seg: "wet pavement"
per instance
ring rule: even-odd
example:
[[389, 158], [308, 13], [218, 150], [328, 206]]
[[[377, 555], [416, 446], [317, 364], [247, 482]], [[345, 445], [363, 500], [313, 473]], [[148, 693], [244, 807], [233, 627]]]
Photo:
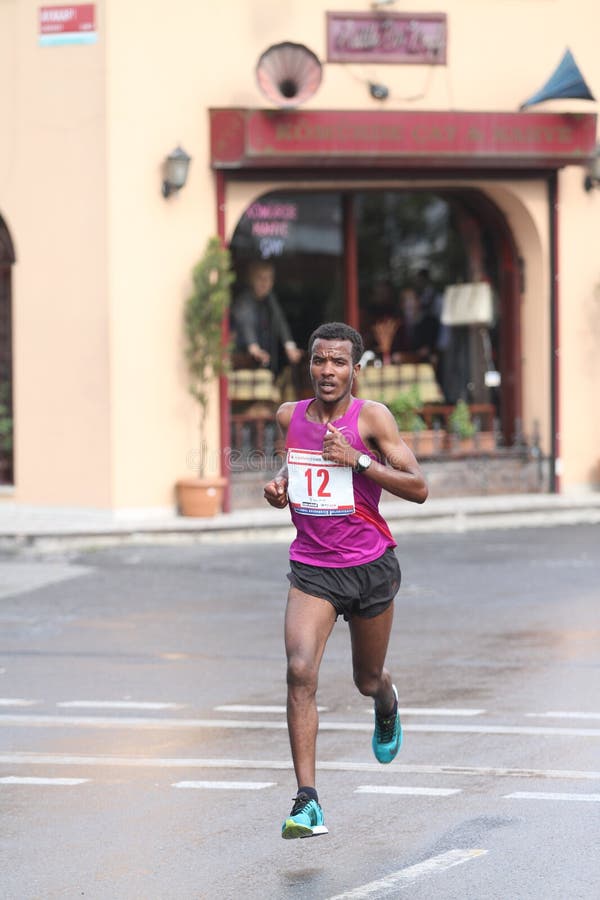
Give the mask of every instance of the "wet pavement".
[[600, 555], [597, 524], [409, 533], [402, 523], [395, 530], [403, 577], [388, 660], [399, 690], [405, 736], [402, 751], [391, 766], [378, 766], [370, 752], [371, 710], [352, 685], [347, 627], [339, 621], [327, 647], [320, 680], [319, 790], [330, 834], [307, 841], [282, 841], [278, 833], [294, 792], [285, 721], [285, 664], [282, 639], [287, 541], [207, 540], [199, 544], [127, 544], [83, 550], [65, 544], [51, 553], [13, 548], [0, 559], [0, 785], [3, 827], [1, 895], [26, 900], [40, 897], [145, 898], [307, 898], [411, 896], [411, 900], [596, 898], [600, 871], [596, 837], [600, 796], [600, 632], [598, 621]]

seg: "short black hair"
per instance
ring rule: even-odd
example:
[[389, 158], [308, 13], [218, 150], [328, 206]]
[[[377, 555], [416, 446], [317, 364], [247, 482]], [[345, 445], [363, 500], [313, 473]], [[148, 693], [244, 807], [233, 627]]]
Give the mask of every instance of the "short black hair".
[[362, 337], [357, 331], [347, 324], [339, 322], [332, 322], [323, 324], [313, 331], [309, 339], [308, 344], [309, 357], [311, 357], [314, 343], [317, 339], [328, 340], [346, 340], [351, 342], [352, 346], [352, 359], [353, 365], [359, 363], [364, 351], [364, 346]]

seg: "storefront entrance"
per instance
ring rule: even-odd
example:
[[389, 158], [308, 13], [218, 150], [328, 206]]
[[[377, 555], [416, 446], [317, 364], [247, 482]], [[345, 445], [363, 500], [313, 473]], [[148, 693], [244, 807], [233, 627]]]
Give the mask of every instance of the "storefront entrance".
[[[274, 289], [292, 336], [303, 347], [314, 326], [325, 320], [342, 319], [362, 331], [370, 352], [361, 373], [358, 393], [400, 408], [412, 397], [412, 432], [401, 428], [421, 459], [445, 466], [464, 460], [462, 474], [450, 476], [454, 494], [557, 489], [560, 427], [557, 382], [558, 259], [557, 250], [557, 171], [590, 157], [595, 145], [595, 117], [532, 113], [419, 112], [211, 109], [211, 161], [216, 173], [216, 218], [218, 233], [231, 247], [237, 274], [236, 294], [246, 289], [248, 264], [254, 259], [273, 264]], [[305, 361], [289, 378], [277, 366], [273, 375], [262, 368], [236, 369], [221, 385], [221, 442], [224, 472], [234, 478], [254, 470], [259, 481], [279, 453], [272, 413], [280, 400], [307, 392]], [[527, 321], [528, 369], [523, 371], [521, 329]], [[537, 293], [522, 290], [529, 264]], [[511, 454], [521, 467], [511, 473], [508, 463]], [[426, 450], [422, 431], [434, 433]], [[490, 474], [499, 458], [499, 480]], [[426, 312], [427, 328], [415, 327]], [[446, 493], [440, 481], [435, 492]]]
[[[452, 414], [459, 400], [466, 403], [480, 441], [472, 444], [471, 453], [507, 448], [524, 439], [519, 426], [520, 380], [516, 361], [519, 345], [517, 322], [519, 264], [511, 233], [501, 213], [482, 192], [473, 188], [397, 189], [389, 187], [364, 190], [295, 190], [271, 192], [260, 196], [245, 210], [234, 231], [230, 246], [237, 276], [235, 298], [250, 290], [251, 270], [258, 259], [273, 267], [274, 293], [298, 347], [306, 348], [311, 331], [323, 321], [343, 320], [362, 332], [366, 349], [360, 394], [401, 408], [412, 391], [416, 394], [420, 424], [438, 428], [437, 441], [426, 445], [421, 437], [421, 456], [447, 458], [451, 451]], [[297, 365], [288, 365], [281, 345], [278, 360], [271, 370], [255, 365], [242, 354], [234, 354], [235, 368], [230, 380], [233, 459], [243, 468], [251, 468], [259, 459], [277, 454], [274, 413], [280, 401], [310, 395], [306, 357]], [[444, 308], [450, 286], [487, 285], [491, 306], [490, 321], [457, 325], [444, 324]]]

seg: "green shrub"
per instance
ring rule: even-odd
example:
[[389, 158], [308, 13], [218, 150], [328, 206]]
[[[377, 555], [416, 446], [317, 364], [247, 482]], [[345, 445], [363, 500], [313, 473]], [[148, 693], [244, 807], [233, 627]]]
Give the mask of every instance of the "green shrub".
[[409, 432], [417, 432], [425, 429], [426, 425], [419, 413], [423, 405], [419, 390], [417, 386], [412, 387], [399, 393], [387, 404], [395, 419], [400, 431]]
[[449, 420], [449, 424], [451, 432], [461, 439], [466, 439], [474, 436], [476, 432], [476, 428], [472, 420], [469, 407], [465, 401], [461, 399], [456, 404], [454, 409], [450, 415]]
[[[185, 303], [184, 314], [185, 352], [189, 377], [189, 390], [198, 404], [200, 415], [200, 430], [204, 447], [204, 430], [212, 387], [212, 379], [227, 372], [228, 348], [222, 345], [222, 322], [231, 304], [231, 285], [234, 279], [229, 251], [223, 247], [219, 238], [215, 236], [209, 239], [204, 254], [193, 270], [193, 288]], [[200, 456], [199, 474], [203, 477], [205, 456], [204, 452]]]

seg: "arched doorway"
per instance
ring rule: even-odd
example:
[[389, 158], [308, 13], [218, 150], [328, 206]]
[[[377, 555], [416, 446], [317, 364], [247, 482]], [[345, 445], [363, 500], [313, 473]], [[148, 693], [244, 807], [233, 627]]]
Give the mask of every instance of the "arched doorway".
[[12, 341], [12, 308], [11, 285], [11, 268], [15, 260], [14, 250], [11, 238], [5, 223], [0, 216], [0, 484], [12, 484], [14, 480], [13, 426]]
[[[247, 288], [248, 265], [259, 258], [274, 266], [276, 296], [298, 345], [304, 347], [311, 332], [321, 321], [343, 319], [358, 328], [378, 356], [378, 347], [369, 336], [370, 322], [378, 315], [402, 318], [402, 295], [416, 288], [420, 274], [427, 272], [436, 300], [436, 314], [439, 318], [442, 296], [448, 285], [483, 281], [491, 285], [494, 301], [494, 319], [488, 328], [453, 328], [451, 346], [432, 353], [436, 360], [436, 375], [446, 404], [455, 404], [459, 399], [493, 408], [505, 445], [512, 444], [521, 410], [519, 300], [519, 260], [512, 234], [501, 211], [481, 190], [448, 186], [432, 188], [362, 188], [358, 190], [284, 190], [261, 195], [247, 208], [237, 224], [230, 245], [237, 275], [236, 295]], [[267, 391], [258, 406], [251, 404], [253, 409], [264, 409], [272, 400]], [[499, 373], [500, 384], [487, 382], [487, 370]], [[245, 443], [254, 443], [249, 432]]]

